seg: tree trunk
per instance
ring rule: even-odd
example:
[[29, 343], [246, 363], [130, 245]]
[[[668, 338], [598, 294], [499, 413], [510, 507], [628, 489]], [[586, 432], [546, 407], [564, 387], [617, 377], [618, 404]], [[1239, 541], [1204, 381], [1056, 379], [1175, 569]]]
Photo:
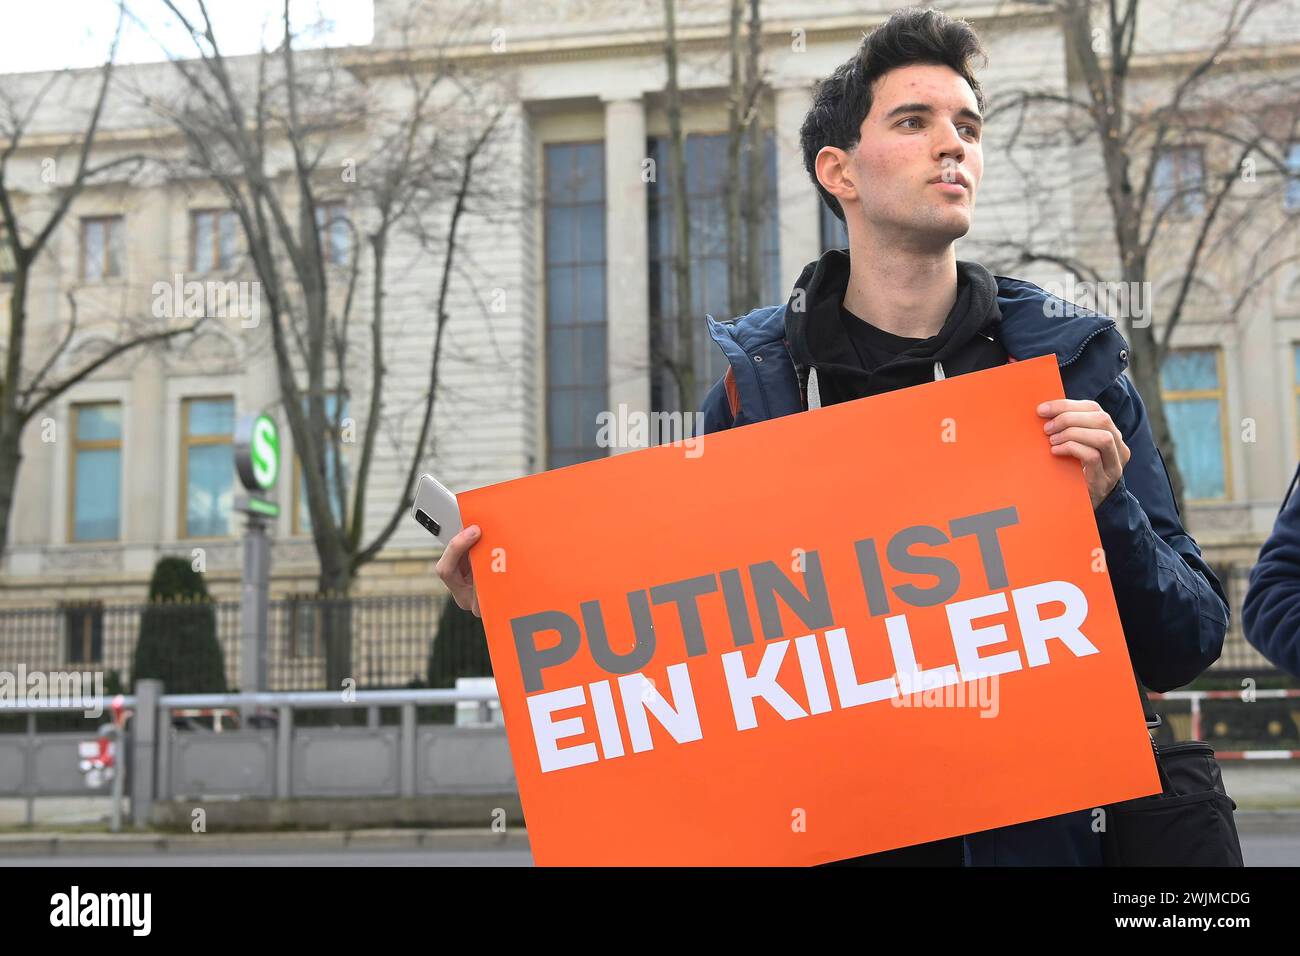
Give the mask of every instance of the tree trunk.
[[746, 118], [746, 134], [748, 153], [748, 168], [745, 180], [745, 257], [746, 267], [743, 286], [742, 311], [747, 312], [761, 305], [763, 257], [762, 252], [762, 237], [765, 217], [763, 211], [768, 207], [766, 191], [766, 152], [761, 120], [759, 88], [760, 83], [761, 29], [758, 0], [750, 0], [750, 13], [748, 27], [748, 56], [746, 62], [746, 101], [749, 105], [749, 112]]
[[0, 435], [0, 566], [2, 566], [6, 548], [9, 523], [16, 486], [17, 476], [21, 458], [20, 454], [21, 432], [5, 430]]
[[23, 426], [23, 414], [18, 402], [25, 339], [27, 274], [29, 263], [25, 261], [16, 261], [9, 306], [10, 319], [4, 380], [0, 388], [0, 567], [7, 550], [8, 525], [12, 508], [21, 456], [20, 452]]
[[673, 350], [672, 365], [678, 390], [678, 411], [693, 411], [697, 406], [694, 354], [694, 338], [695, 324], [692, 305], [689, 205], [687, 196], [688, 182], [685, 143], [682, 123], [676, 39], [675, 0], [664, 0], [666, 28], [666, 49], [667, 69], [666, 107], [669, 124], [673, 175], [671, 204], [675, 235], [674, 250], [675, 302], [675, 346]]
[[743, 0], [731, 0], [729, 46], [730, 79], [728, 111], [728, 166], [725, 187], [726, 217], [726, 245], [728, 268], [728, 308], [731, 316], [740, 316], [747, 310], [745, 304], [746, 249], [742, 234], [742, 195], [747, 192], [742, 186], [742, 157], [745, 133], [744, 119], [745, 89], [741, 51], [741, 20]]
[[[349, 686], [355, 689], [360, 682], [353, 666], [350, 588], [353, 578], [345, 560], [341, 562], [323, 562], [318, 581], [319, 597], [317, 606], [326, 661], [326, 687], [334, 691], [341, 691]], [[351, 685], [344, 684], [349, 678], [353, 681]]]

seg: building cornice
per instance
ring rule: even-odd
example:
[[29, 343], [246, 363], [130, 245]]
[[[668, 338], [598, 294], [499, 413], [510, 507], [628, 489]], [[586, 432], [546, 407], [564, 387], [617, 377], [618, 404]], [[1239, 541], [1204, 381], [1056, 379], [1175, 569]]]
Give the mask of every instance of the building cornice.
[[[417, 49], [408, 53], [398, 48], [366, 47], [357, 49], [342, 60], [345, 65], [359, 75], [382, 75], [444, 62], [470, 69], [493, 65], [517, 66], [660, 55], [666, 39], [661, 29], [639, 29], [508, 41], [504, 50], [493, 50], [491, 43]], [[782, 18], [763, 21], [763, 44], [768, 47], [788, 45], [795, 31], [802, 31], [805, 42], [830, 42], [860, 39], [864, 33], [888, 18], [889, 11], [876, 11], [859, 15], [816, 18]], [[1056, 17], [1037, 5], [1014, 3], [977, 5], [961, 11], [961, 17], [981, 28], [1008, 22], [1018, 26], [1050, 24]], [[678, 47], [687, 52], [716, 50], [730, 39], [725, 19], [713, 23], [678, 27]]]

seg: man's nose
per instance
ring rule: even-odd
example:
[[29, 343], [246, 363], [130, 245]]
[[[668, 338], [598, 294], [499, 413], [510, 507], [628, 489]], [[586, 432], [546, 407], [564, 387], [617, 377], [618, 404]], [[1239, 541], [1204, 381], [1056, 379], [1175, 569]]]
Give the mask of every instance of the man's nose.
[[960, 163], [965, 158], [965, 142], [959, 134], [955, 125], [940, 123], [937, 128], [935, 147], [936, 157], [940, 159], [951, 158]]

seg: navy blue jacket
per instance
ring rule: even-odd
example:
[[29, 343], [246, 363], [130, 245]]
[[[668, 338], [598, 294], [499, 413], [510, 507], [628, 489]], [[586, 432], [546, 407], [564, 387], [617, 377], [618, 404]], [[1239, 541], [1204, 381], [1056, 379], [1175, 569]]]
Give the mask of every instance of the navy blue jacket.
[[[1132, 455], [1117, 486], [1094, 512], [1130, 656], [1138, 679], [1151, 690], [1168, 691], [1192, 681], [1219, 657], [1228, 625], [1228, 604], [1223, 589], [1182, 525], [1162, 457], [1153, 440], [1143, 402], [1126, 375], [1128, 348], [1114, 320], [1058, 300], [1055, 319], [1044, 305], [1050, 294], [1026, 281], [997, 276], [1000, 340], [1009, 357], [1018, 360], [1055, 354], [1067, 398], [1095, 401], [1112, 416]], [[708, 319], [711, 335], [729, 360], [730, 371], [710, 389], [703, 407], [705, 433], [805, 411], [807, 401], [785, 343], [786, 306], [762, 307], [731, 323]], [[965, 836], [966, 865], [1101, 865], [1099, 834], [1092, 832], [1092, 812], [1083, 811]]]
[[1250, 585], [1242, 607], [1243, 628], [1246, 639], [1274, 664], [1294, 675], [1300, 676], [1300, 496], [1291, 491], [1276, 521], [1272, 534], [1265, 543], [1250, 576]]

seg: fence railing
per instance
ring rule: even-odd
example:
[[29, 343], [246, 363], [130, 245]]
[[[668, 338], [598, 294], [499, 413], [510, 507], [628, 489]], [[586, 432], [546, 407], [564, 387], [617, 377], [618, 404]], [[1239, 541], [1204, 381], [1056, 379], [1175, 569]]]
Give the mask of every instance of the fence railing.
[[[415, 594], [350, 597], [311, 596], [283, 598], [269, 601], [267, 657], [268, 691], [327, 690], [325, 643], [332, 622], [345, 621], [351, 664], [350, 673], [358, 687], [412, 687], [449, 685], [455, 677], [488, 673], [482, 641], [460, 640], [441, 648], [433, 674], [430, 668], [443, 601], [440, 596]], [[137, 604], [79, 603], [32, 609], [0, 609], [0, 670], [55, 671], [103, 671], [108, 693], [132, 687], [143, 618], [148, 614], [166, 630], [190, 635], [199, 617], [211, 616], [210, 627], [221, 650], [220, 670], [224, 675], [226, 690], [240, 687], [240, 607], [238, 602]], [[184, 658], [171, 663], [178, 669], [166, 685], [214, 690], [211, 678], [195, 683]]]
[[1241, 608], [1248, 588], [1251, 566], [1236, 564], [1213, 566], [1228, 597], [1231, 614], [1229, 629], [1220, 658], [1211, 668], [1211, 672], [1246, 672], [1258, 674], [1276, 672], [1277, 668], [1245, 640], [1242, 628]]
[[[491, 683], [453, 688], [360, 691], [344, 694], [332, 691], [229, 694], [165, 694], [158, 680], [141, 680], [137, 694], [116, 700], [125, 718], [125, 734], [109, 729], [120, 742], [111, 786], [89, 787], [79, 769], [79, 745], [90, 733], [39, 732], [37, 716], [81, 710], [82, 703], [0, 701], [0, 717], [24, 721], [25, 732], [0, 734], [0, 766], [12, 771], [0, 776], [0, 797], [26, 798], [28, 826], [34, 823], [34, 802], [38, 797], [112, 793], [114, 830], [119, 827], [124, 796], [130, 795], [130, 817], [137, 826], [149, 821], [153, 802], [188, 797], [411, 797], [444, 794], [509, 793], [517, 789], [504, 731], [500, 724], [496, 688]], [[175, 720], [178, 715], [212, 709], [251, 716], [231, 729], [211, 730]], [[315, 727], [302, 718], [321, 711], [366, 713], [366, 721]], [[420, 720], [423, 713], [454, 708], [458, 713], [453, 723]], [[380, 710], [397, 710], [399, 720], [390, 724], [380, 719]]]
[[[332, 621], [346, 621], [351, 674], [358, 687], [450, 686], [455, 677], [489, 673], [482, 641], [462, 640], [441, 648], [436, 663], [431, 660], [444, 598], [430, 594], [351, 597], [309, 596], [279, 598], [268, 604], [267, 690], [279, 691], [328, 689], [325, 641]], [[178, 623], [193, 617], [195, 605], [167, 605], [84, 603], [31, 609], [0, 609], [0, 670], [14, 671], [21, 664], [29, 671], [103, 670], [108, 693], [132, 687], [141, 620], [145, 613], [172, 615]], [[1244, 640], [1241, 627], [1241, 606], [1248, 586], [1249, 566], [1226, 565], [1214, 568], [1228, 595], [1233, 616], [1222, 654], [1209, 673], [1274, 674], [1277, 669]], [[209, 602], [213, 629], [221, 650], [225, 689], [239, 688], [241, 648], [239, 602]], [[170, 688], [214, 690], [211, 680], [192, 682], [184, 672], [169, 674], [163, 683]]]

